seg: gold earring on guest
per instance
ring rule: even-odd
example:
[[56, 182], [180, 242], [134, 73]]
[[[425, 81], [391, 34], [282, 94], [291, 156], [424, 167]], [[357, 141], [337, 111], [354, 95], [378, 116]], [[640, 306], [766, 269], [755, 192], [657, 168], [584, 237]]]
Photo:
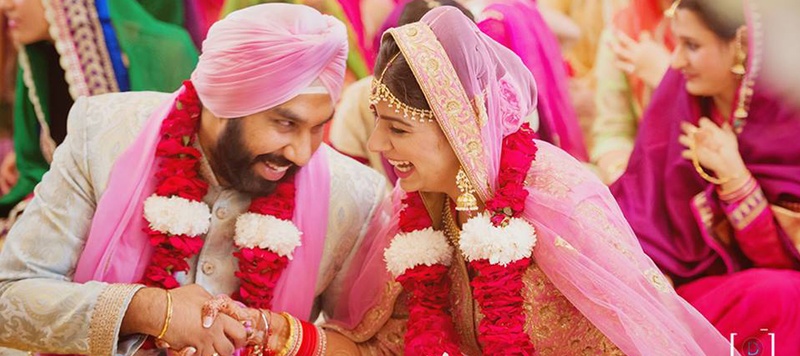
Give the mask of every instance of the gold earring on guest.
[[475, 191], [469, 179], [463, 169], [459, 169], [456, 179], [456, 183], [458, 188], [461, 193], [457, 198], [456, 207], [457, 211], [473, 212], [478, 210], [477, 198], [474, 196]]
[[747, 54], [744, 49], [743, 40], [743, 31], [737, 31], [735, 46], [736, 44], [735, 62], [731, 69], [731, 72], [739, 76], [743, 76], [746, 74], [746, 70], [745, 63], [747, 58]]

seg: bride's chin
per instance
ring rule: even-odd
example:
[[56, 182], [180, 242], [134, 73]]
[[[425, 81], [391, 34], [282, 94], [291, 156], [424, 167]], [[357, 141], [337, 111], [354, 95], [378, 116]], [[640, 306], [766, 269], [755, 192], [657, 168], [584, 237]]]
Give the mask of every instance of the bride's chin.
[[408, 193], [416, 192], [420, 191], [420, 187], [417, 183], [412, 180], [410, 181], [407, 179], [399, 179], [398, 183], [399, 185], [403, 190], [404, 191]]

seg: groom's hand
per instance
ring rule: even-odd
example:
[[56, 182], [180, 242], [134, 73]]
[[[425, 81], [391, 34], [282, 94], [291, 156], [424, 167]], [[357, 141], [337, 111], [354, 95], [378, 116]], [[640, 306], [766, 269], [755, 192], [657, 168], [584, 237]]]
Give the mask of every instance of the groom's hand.
[[[174, 349], [183, 349], [194, 350], [194, 356], [211, 356], [215, 353], [222, 355], [231, 355], [236, 349], [244, 346], [247, 336], [243, 325], [227, 315], [220, 315], [212, 327], [204, 328], [202, 321], [202, 305], [213, 297], [205, 289], [198, 285], [194, 284], [170, 290], [172, 297], [172, 314], [167, 331], [162, 340]], [[145, 288], [138, 291], [134, 296], [126, 312], [121, 329], [121, 336], [135, 333], [156, 336], [162, 331], [167, 314], [167, 298], [165, 290], [156, 288]]]

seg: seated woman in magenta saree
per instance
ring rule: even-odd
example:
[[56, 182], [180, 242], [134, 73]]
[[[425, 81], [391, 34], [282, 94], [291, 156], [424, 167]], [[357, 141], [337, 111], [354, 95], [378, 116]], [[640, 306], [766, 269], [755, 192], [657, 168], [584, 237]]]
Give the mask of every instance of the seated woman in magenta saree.
[[[645, 256], [606, 187], [576, 160], [555, 146], [531, 138], [533, 133], [523, 119], [535, 109], [537, 93], [533, 77], [518, 56], [486, 35], [456, 9], [443, 7], [430, 11], [418, 22], [387, 31], [378, 57], [371, 101], [378, 120], [368, 146], [387, 157], [400, 178], [392, 198], [376, 216], [370, 241], [347, 262], [354, 272], [346, 277], [336, 303], [323, 303], [329, 327], [355, 342], [362, 353], [422, 355], [533, 355], [703, 355], [728, 354], [728, 343], [698, 312], [679, 297], [649, 258]], [[328, 346], [347, 348], [341, 340], [330, 337]]]
[[755, 45], [746, 53], [743, 43], [760, 43], [756, 16], [745, 31], [743, 11], [739, 11], [737, 23], [725, 23], [710, 5], [697, 0], [683, 0], [677, 10], [673, 26], [678, 43], [673, 56], [672, 68], [654, 94], [627, 170], [611, 189], [646, 252], [675, 283], [678, 292], [698, 309], [728, 338], [732, 333], [736, 347], [747, 354], [761, 344], [763, 355], [769, 355], [774, 341], [776, 355], [796, 355], [800, 350], [800, 310], [796, 301], [800, 298], [800, 191], [800, 111], [785, 103], [757, 78], [762, 61]]

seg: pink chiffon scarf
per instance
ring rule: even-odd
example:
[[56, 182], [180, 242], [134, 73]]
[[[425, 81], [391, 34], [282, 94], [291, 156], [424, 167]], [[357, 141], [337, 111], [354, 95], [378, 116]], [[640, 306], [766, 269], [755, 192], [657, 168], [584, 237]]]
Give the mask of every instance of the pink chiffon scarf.
[[[627, 355], [729, 355], [729, 344], [704, 317], [678, 295], [653, 263], [644, 253], [608, 189], [576, 160], [558, 148], [537, 139], [539, 150], [528, 177], [526, 189], [529, 193], [523, 217], [537, 228], [537, 243], [533, 253], [535, 262], [564, 296], [588, 319]], [[503, 138], [517, 130], [536, 104], [536, 91], [532, 76], [520, 59], [510, 51], [477, 30], [476, 26], [457, 10], [444, 7], [431, 10], [420, 22], [389, 30], [383, 37], [392, 36], [400, 47], [446, 135], [455, 138], [450, 143], [482, 200], [489, 200], [496, 184]], [[346, 330], [358, 330], [365, 315], [379, 305], [393, 307], [393, 300], [386, 304], [386, 294], [396, 290], [386, 269], [382, 254], [398, 230], [399, 213], [404, 192], [398, 187], [376, 216], [370, 242], [355, 255], [353, 272], [348, 277], [344, 289], [350, 291], [333, 310], [330, 323]], [[472, 108], [471, 102], [485, 95], [485, 110], [454, 110], [453, 100], [463, 107]], [[360, 334], [362, 339], [371, 337], [376, 330]], [[435, 222], [439, 212], [429, 210]], [[384, 321], [392, 314], [388, 312], [381, 314]]]

